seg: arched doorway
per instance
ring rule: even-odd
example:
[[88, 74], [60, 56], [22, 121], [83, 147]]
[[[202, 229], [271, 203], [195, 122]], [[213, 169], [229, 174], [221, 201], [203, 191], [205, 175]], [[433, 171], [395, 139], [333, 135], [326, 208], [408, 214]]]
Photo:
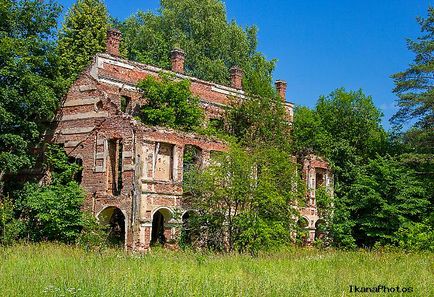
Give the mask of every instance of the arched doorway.
[[325, 235], [326, 231], [326, 222], [322, 219], [320, 219], [316, 221], [315, 226], [315, 239], [323, 239]]
[[309, 226], [309, 222], [307, 218], [303, 217], [302, 217], [298, 220], [297, 225], [301, 228], [307, 228]]
[[123, 213], [119, 208], [115, 207], [106, 207], [98, 216], [98, 220], [100, 224], [107, 227], [108, 235], [107, 241], [108, 240], [109, 245], [122, 246], [125, 244], [125, 217]]
[[156, 211], [153, 216], [152, 222], [151, 245], [154, 245], [159, 244], [163, 245], [165, 244], [168, 239], [169, 241], [168, 235], [166, 231], [167, 227], [167, 222], [171, 219], [172, 215], [170, 211], [167, 209], [163, 208]]
[[308, 229], [309, 225], [309, 221], [308, 219], [304, 217], [300, 217], [298, 221], [297, 222], [298, 230], [297, 234], [297, 238], [302, 244], [306, 244], [309, 240], [309, 231]]
[[192, 238], [191, 221], [192, 217], [194, 214], [194, 212], [190, 210], [190, 211], [185, 212], [182, 217], [182, 225], [181, 236], [181, 240], [180, 240], [183, 245], [189, 246], [191, 245], [193, 241]]

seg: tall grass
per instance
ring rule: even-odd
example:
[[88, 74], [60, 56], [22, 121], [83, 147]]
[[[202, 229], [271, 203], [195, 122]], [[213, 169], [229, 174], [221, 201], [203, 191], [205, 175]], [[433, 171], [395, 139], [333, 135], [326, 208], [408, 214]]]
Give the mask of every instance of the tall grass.
[[397, 252], [386, 253], [358, 251], [354, 252], [332, 251], [320, 251], [312, 249], [296, 249], [261, 255], [257, 258], [241, 255], [222, 255], [156, 250], [146, 255], [130, 254], [115, 250], [108, 250], [101, 253], [86, 253], [81, 248], [52, 244], [41, 244], [37, 245], [19, 245], [0, 249], [0, 296], [344, 296], [361, 295], [348, 292], [350, 285], [373, 287], [382, 284], [389, 286], [413, 287], [414, 292], [402, 294], [361, 294], [365, 296], [434, 296], [432, 286], [434, 282], [434, 254], [408, 254]]

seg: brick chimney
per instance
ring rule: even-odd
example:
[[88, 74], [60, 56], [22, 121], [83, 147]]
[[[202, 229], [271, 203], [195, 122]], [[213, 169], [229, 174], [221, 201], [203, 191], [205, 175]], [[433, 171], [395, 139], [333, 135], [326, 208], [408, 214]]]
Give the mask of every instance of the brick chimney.
[[286, 94], [287, 84], [286, 82], [281, 80], [277, 80], [275, 83], [276, 89], [278, 94], [285, 103], [286, 101]]
[[184, 74], [185, 54], [186, 53], [182, 50], [178, 48], [176, 48], [171, 51], [171, 55], [172, 71], [179, 73]]
[[235, 66], [230, 69], [231, 79], [231, 87], [237, 89], [242, 89], [242, 85], [243, 71], [242, 69], [236, 66]]
[[119, 48], [120, 42], [122, 38], [122, 34], [119, 30], [112, 28], [113, 29], [109, 29], [107, 33], [106, 50], [107, 53], [114, 56], [119, 56]]

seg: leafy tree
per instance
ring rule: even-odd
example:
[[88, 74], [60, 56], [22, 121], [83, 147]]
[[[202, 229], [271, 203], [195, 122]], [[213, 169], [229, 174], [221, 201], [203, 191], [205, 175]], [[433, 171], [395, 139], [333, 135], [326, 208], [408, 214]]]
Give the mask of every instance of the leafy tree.
[[170, 51], [175, 47], [180, 47], [186, 51], [186, 73], [200, 78], [224, 84], [229, 84], [229, 69], [235, 65], [241, 67], [245, 73], [244, 88], [256, 94], [263, 95], [270, 95], [274, 91], [271, 84], [272, 78], [271, 74], [274, 69], [275, 61], [268, 61], [262, 54], [257, 51], [257, 27], [248, 27], [244, 30], [233, 21], [228, 23], [224, 4], [219, 0], [208, 0], [204, 1], [188, 0], [161, 0], [160, 14], [156, 14], [140, 12], [126, 20], [121, 29], [124, 35], [124, 41], [122, 45], [126, 50], [128, 58], [134, 60], [170, 69]]
[[41, 185], [37, 183], [27, 183], [22, 190], [16, 203], [17, 207], [21, 213], [20, 217], [26, 224], [27, 237], [33, 240], [57, 240], [68, 243], [74, 242], [79, 235], [83, 226], [83, 219], [84, 213], [80, 210], [86, 196], [78, 183], [73, 180], [74, 176], [81, 167], [77, 164], [68, 162], [68, 157], [60, 147], [53, 145], [48, 147], [45, 166], [51, 177], [48, 185]]
[[227, 124], [228, 132], [236, 137], [241, 144], [250, 148], [268, 145], [278, 148], [283, 152], [291, 151], [291, 127], [287, 118], [287, 113], [281, 99], [276, 94], [270, 97], [250, 95], [246, 100], [233, 101], [232, 108], [227, 111]]
[[[384, 145], [386, 138], [386, 134], [384, 130], [381, 126], [381, 120], [382, 114], [374, 105], [371, 97], [364, 94], [361, 90], [347, 92], [342, 88], [334, 91], [328, 96], [321, 96], [318, 101], [316, 106], [316, 110], [321, 120], [321, 124], [326, 132], [333, 137], [333, 141], [337, 146], [341, 143], [354, 149], [356, 154], [362, 157], [368, 157], [374, 152], [379, 151]], [[319, 149], [328, 157], [334, 157], [335, 164], [338, 164], [338, 156], [334, 155], [334, 151], [327, 151], [327, 148]]]
[[253, 153], [233, 144], [228, 153], [224, 153], [212, 160], [211, 165], [202, 170], [190, 171], [184, 185], [187, 195], [186, 200], [196, 211], [193, 215], [189, 227], [195, 238], [203, 239], [202, 244], [210, 248], [221, 250], [247, 252], [253, 255], [262, 250], [290, 242], [290, 235], [294, 228], [294, 217], [297, 211], [292, 206], [303, 196], [301, 192], [296, 191], [298, 183], [295, 166], [292, 162], [289, 154], [284, 154], [273, 148], [267, 148]]
[[203, 114], [199, 104], [199, 99], [192, 95], [190, 88], [190, 82], [187, 80], [178, 81], [166, 75], [160, 75], [161, 80], [148, 76], [137, 85], [143, 91], [143, 95], [148, 102], [142, 106], [139, 115], [140, 118], [145, 124], [178, 128], [185, 130], [192, 130], [200, 126], [202, 122]]
[[59, 35], [58, 47], [58, 51], [60, 58], [60, 73], [71, 83], [77, 75], [89, 65], [94, 55], [105, 51], [106, 45], [106, 37], [109, 20], [108, 13], [105, 4], [99, 0], [78, 0], [70, 9], [66, 17]]
[[355, 181], [357, 169], [365, 164], [369, 157], [378, 153], [383, 153], [386, 146], [386, 134], [380, 124], [382, 114], [374, 105], [371, 97], [364, 95], [361, 90], [348, 92], [343, 89], [337, 89], [327, 96], [320, 97], [314, 110], [303, 107], [296, 108], [294, 118], [294, 128], [293, 132], [294, 142], [294, 152], [302, 156], [307, 153], [312, 152], [326, 157], [332, 166], [335, 184], [335, 194], [333, 214], [329, 231], [334, 240], [335, 245], [343, 247], [350, 247], [354, 246], [353, 230], [355, 223], [352, 215], [351, 208], [355, 202], [353, 197], [347, 195]]
[[322, 124], [320, 116], [315, 110], [302, 106], [296, 106], [294, 112], [294, 128], [292, 132], [292, 137], [294, 141], [293, 145], [294, 152], [298, 154], [304, 155], [311, 151], [315, 151], [319, 153], [326, 147], [330, 147], [332, 142], [332, 137]]
[[417, 178], [414, 171], [409, 169], [400, 162], [388, 156], [385, 157], [377, 156], [377, 158], [370, 160], [368, 164], [357, 168], [355, 180], [350, 189], [347, 195], [352, 200], [351, 211], [351, 215], [355, 221], [354, 234], [359, 245], [365, 245], [372, 246], [378, 242], [382, 244], [391, 243], [396, 232], [407, 224], [412, 223], [421, 223], [430, 203], [426, 198], [425, 191], [421, 183]]
[[296, 109], [294, 120], [294, 147], [301, 151], [304, 148], [308, 148], [321, 155], [324, 155], [332, 164], [334, 168], [336, 176], [335, 181], [344, 181], [349, 176], [345, 176], [345, 172], [349, 172], [352, 167], [363, 164], [368, 157], [378, 152], [384, 152], [386, 145], [387, 135], [380, 123], [382, 114], [374, 105], [371, 97], [364, 95], [361, 90], [348, 92], [343, 89], [337, 89], [327, 96], [320, 97], [317, 103], [315, 110], [311, 111], [306, 108], [300, 108]]
[[20, 1], [1, 0], [0, 5], [0, 196], [4, 190], [2, 186], [5, 175], [17, 173], [20, 169], [32, 166], [33, 162], [29, 149], [35, 147], [40, 140], [41, 133], [45, 130], [47, 122], [53, 118], [58, 102], [58, 96], [61, 90], [57, 74], [55, 70], [56, 62], [53, 40], [60, 8], [57, 4], [50, 2], [24, 0]]

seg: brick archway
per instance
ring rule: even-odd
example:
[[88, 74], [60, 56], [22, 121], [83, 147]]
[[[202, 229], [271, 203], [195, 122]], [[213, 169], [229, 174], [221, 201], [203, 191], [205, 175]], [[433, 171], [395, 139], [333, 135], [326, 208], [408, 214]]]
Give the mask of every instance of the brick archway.
[[169, 225], [168, 227], [168, 222], [173, 218], [173, 214], [171, 210], [167, 208], [158, 208], [153, 212], [152, 219], [151, 243], [151, 245], [160, 244], [164, 245], [170, 238], [170, 233], [171, 231]]
[[108, 237], [108, 243], [117, 246], [125, 246], [126, 242], [127, 221], [124, 212], [119, 208], [115, 206], [108, 206], [98, 213], [97, 218], [100, 224], [107, 227]]

